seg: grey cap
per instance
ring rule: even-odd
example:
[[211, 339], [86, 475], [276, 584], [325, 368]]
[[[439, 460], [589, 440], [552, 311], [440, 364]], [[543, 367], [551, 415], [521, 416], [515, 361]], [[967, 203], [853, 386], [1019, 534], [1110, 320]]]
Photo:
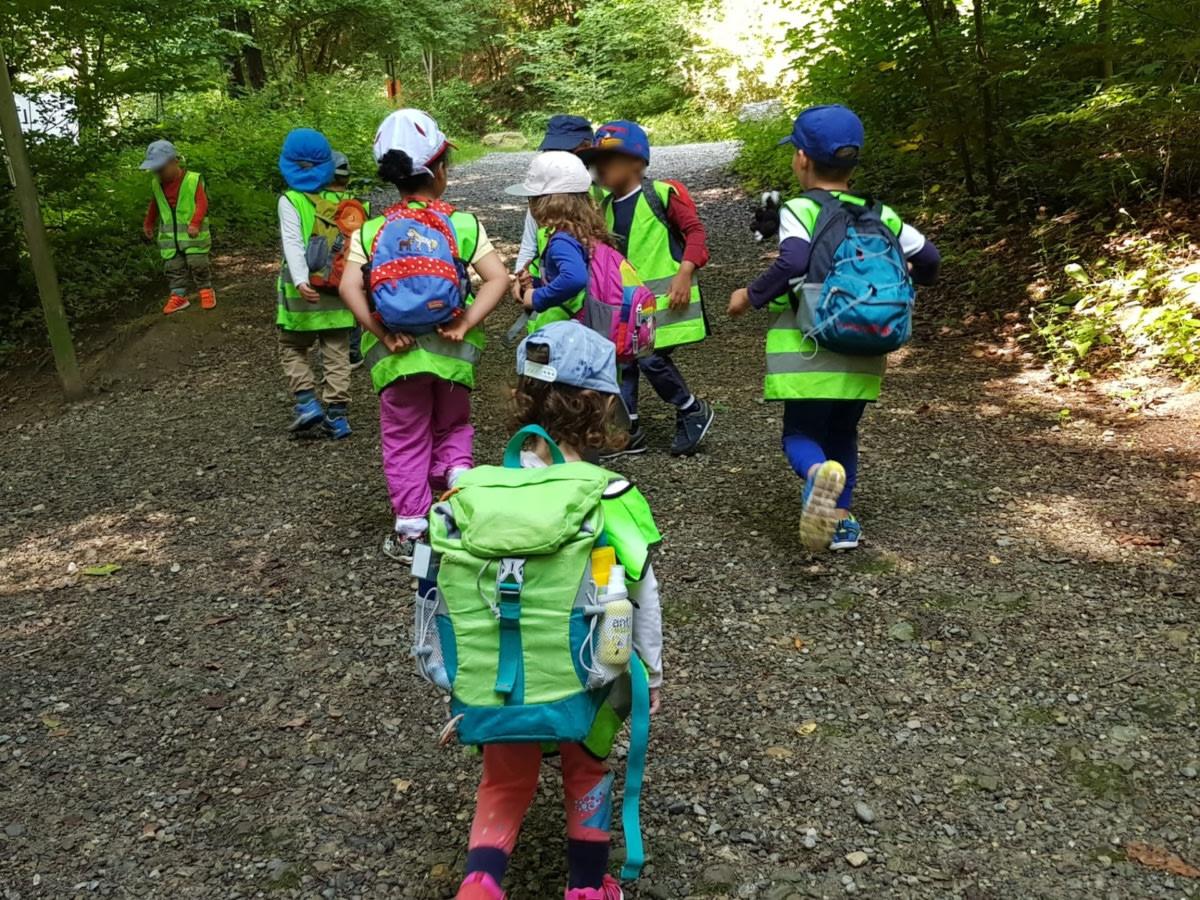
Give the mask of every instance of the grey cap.
[[166, 140], [159, 140], [151, 143], [147, 148], [144, 161], [139, 166], [140, 170], [158, 171], [170, 162], [178, 158], [178, 154], [173, 144]]
[[[517, 371], [519, 375], [541, 381], [568, 385], [620, 397], [615, 347], [613, 343], [580, 322], [569, 320], [549, 323], [524, 339], [517, 348]], [[617, 425], [627, 428], [630, 420], [623, 401], [617, 404]], [[534, 359], [528, 357], [532, 347]]]
[[342, 176], [348, 176], [350, 173], [350, 165], [348, 157], [344, 153], [334, 150], [332, 154], [335, 175]]

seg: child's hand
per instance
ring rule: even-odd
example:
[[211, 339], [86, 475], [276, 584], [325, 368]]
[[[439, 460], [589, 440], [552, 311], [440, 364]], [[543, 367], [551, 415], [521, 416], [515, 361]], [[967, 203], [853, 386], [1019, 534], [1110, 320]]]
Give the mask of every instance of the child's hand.
[[415, 346], [415, 341], [411, 336], [401, 333], [387, 333], [382, 337], [382, 341], [391, 353], [405, 352]]
[[310, 303], [318, 303], [321, 295], [306, 282], [297, 286], [297, 290], [306, 301]]
[[691, 276], [682, 271], [673, 276], [667, 295], [669, 302], [669, 306], [672, 311], [679, 312], [687, 308], [691, 301]]
[[751, 309], [751, 304], [748, 290], [744, 288], [735, 290], [731, 295], [727, 312], [730, 317], [739, 317], [743, 315]]
[[533, 289], [533, 279], [527, 268], [523, 268], [516, 276], [518, 282], [520, 285], [522, 295], [523, 294]]
[[199, 226], [194, 224], [189, 224], [187, 228], [187, 232], [190, 238], [196, 238], [200, 232]]
[[650, 704], [649, 711], [652, 716], [658, 714], [661, 708], [661, 687], [651, 687], [649, 690]]
[[465, 319], [458, 319], [454, 324], [440, 327], [438, 330], [440, 335], [445, 339], [454, 343], [459, 343], [463, 342], [469, 330], [470, 330]]
[[153, 241], [155, 232], [153, 228], [149, 227], [143, 227], [143, 235], [147, 241]]
[[522, 305], [524, 291], [518, 275], [510, 276], [510, 294], [515, 302]]

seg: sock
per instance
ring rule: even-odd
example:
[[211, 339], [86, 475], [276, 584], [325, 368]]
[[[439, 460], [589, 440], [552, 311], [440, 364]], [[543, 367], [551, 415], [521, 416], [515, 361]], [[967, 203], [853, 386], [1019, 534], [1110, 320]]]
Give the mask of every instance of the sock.
[[299, 405], [316, 399], [315, 390], [306, 389], [295, 392], [295, 399]]
[[394, 530], [403, 537], [416, 539], [424, 535], [427, 529], [428, 523], [426, 519], [417, 517], [405, 517], [397, 516], [394, 525]]
[[327, 417], [332, 419], [337, 418], [346, 417], [347, 413], [347, 405], [343, 403], [338, 403], [334, 404], [329, 404], [327, 411]]
[[698, 403], [694, 395], [690, 395], [687, 401], [683, 405], [679, 407], [679, 413], [685, 415], [695, 411], [698, 406]]
[[569, 838], [567, 852], [569, 875], [569, 888], [601, 888], [608, 866], [610, 847], [609, 841], [587, 841]]
[[630, 423], [629, 427], [629, 431], [631, 434], [637, 432], [640, 426], [639, 423], [639, 418], [638, 414], [630, 414], [629, 419]]
[[491, 876], [497, 884], [501, 884], [503, 880], [510, 857], [502, 849], [487, 846], [471, 848], [468, 853], [465, 869], [467, 874], [475, 872], [484, 872]]

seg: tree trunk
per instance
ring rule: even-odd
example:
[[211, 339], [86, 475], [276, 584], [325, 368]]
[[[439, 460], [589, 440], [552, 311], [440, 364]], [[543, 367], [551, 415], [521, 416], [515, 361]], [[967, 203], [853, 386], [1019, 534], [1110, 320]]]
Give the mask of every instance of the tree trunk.
[[237, 30], [251, 38], [242, 48], [242, 59], [246, 81], [250, 89], [257, 91], [262, 89], [266, 82], [266, 77], [262, 51], [254, 42], [254, 29], [253, 20], [249, 11], [242, 9], [237, 11], [236, 16]]
[[429, 102], [432, 106], [435, 94], [435, 81], [434, 77], [435, 59], [435, 53], [432, 47], [421, 49], [421, 56], [426, 72]]
[[997, 184], [995, 154], [995, 114], [988, 62], [988, 57], [985, 37], [984, 0], [973, 0], [974, 39], [977, 69], [977, 91], [981, 105], [984, 170], [989, 196], [995, 201], [997, 194]]
[[[943, 8], [939, 0], [919, 0], [930, 31], [931, 42], [935, 55], [948, 83], [955, 83], [941, 40], [938, 23]], [[978, 193], [970, 151], [966, 138], [966, 124], [957, 105], [950, 105], [948, 112], [958, 126], [959, 133], [955, 141], [956, 149], [963, 168], [965, 190], [970, 195], [975, 197]], [[936, 95], [933, 99], [935, 105], [942, 105]]]
[[[236, 98], [243, 95], [246, 89], [246, 85], [242, 62], [242, 53], [240, 49], [231, 49], [226, 55], [224, 60], [227, 74], [227, 89], [229, 96]], [[224, 31], [232, 33], [238, 31], [236, 20], [234, 16], [222, 15], [218, 20], [219, 27]]]
[[1114, 78], [1114, 62], [1112, 32], [1113, 0], [1099, 0], [1098, 10], [1097, 33], [1101, 56], [1099, 68], [1101, 77], [1106, 85]]

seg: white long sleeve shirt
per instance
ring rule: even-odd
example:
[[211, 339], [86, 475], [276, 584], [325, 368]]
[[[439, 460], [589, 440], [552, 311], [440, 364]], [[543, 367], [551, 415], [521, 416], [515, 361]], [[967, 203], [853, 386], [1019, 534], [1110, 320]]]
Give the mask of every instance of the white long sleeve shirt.
[[293, 283], [298, 286], [307, 283], [310, 277], [306, 256], [306, 248], [300, 216], [292, 202], [285, 196], [281, 195], [277, 207], [283, 256]]
[[538, 226], [531, 213], [527, 209], [525, 217], [522, 237], [518, 254], [516, 258], [514, 271], [519, 272], [531, 261], [537, 256], [537, 238]]

